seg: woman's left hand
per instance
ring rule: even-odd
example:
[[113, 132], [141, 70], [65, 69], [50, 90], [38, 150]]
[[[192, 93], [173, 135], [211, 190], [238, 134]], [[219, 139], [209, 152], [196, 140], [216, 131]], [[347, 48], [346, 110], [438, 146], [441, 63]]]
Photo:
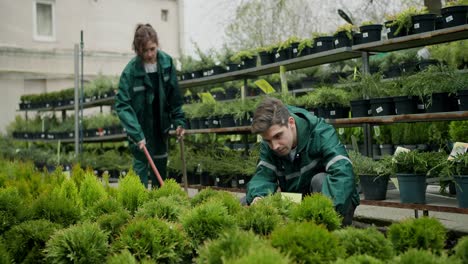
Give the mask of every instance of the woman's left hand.
[[179, 136], [179, 138], [184, 136], [185, 132], [185, 130], [182, 126], [178, 126], [176, 130], [176, 134], [178, 138]]

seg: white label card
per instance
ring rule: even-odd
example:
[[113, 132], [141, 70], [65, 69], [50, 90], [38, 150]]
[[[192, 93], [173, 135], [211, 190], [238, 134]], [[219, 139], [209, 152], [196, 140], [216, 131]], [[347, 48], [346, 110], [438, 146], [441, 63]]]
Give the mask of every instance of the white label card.
[[453, 17], [451, 14], [450, 16], [446, 17], [445, 21], [446, 19], [446, 22], [449, 22], [453, 21]]
[[380, 105], [376, 110], [377, 113], [381, 113], [383, 110], [383, 109]]
[[367, 38], [368, 36], [368, 32], [364, 32], [363, 34], [363, 38]]
[[322, 46], [322, 42], [317, 42], [317, 46]]
[[414, 26], [415, 29], [419, 29], [420, 28], [420, 24], [419, 23], [415, 23]]

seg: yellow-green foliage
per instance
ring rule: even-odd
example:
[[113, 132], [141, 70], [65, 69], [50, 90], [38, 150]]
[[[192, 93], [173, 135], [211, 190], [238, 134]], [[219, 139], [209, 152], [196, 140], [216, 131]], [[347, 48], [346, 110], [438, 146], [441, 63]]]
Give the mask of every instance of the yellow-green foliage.
[[0, 238], [0, 263], [5, 264], [7, 264], [14, 263], [12, 258], [6, 247], [5, 243], [2, 238], [1, 236]]
[[45, 192], [38, 197], [31, 205], [30, 215], [31, 219], [46, 219], [52, 221], [50, 222], [58, 223], [66, 227], [79, 221], [81, 216], [81, 208], [77, 206], [71, 201], [65, 197], [60, 194], [60, 186], [58, 186], [51, 192]]
[[141, 205], [148, 199], [148, 192], [144, 186], [141, 182], [139, 177], [131, 170], [127, 175], [119, 180], [119, 185], [117, 189], [117, 198], [120, 203], [128, 210], [133, 214], [138, 208]]
[[[276, 249], [270, 246], [271, 245], [260, 244], [260, 246], [251, 248], [249, 250], [243, 257], [236, 259], [230, 259], [222, 263], [231, 264], [286, 264], [293, 263], [289, 258], [282, 254]], [[297, 263], [302, 263], [301, 261]]]
[[118, 211], [101, 215], [96, 221], [101, 229], [105, 231], [109, 232], [111, 242], [112, 241], [113, 241], [119, 237], [122, 227], [124, 226], [132, 219], [130, 213], [126, 210], [121, 210], [123, 211]]
[[69, 179], [67, 179], [61, 184], [60, 191], [60, 196], [64, 197], [70, 201], [76, 206], [81, 206], [81, 199], [79, 194], [78, 189], [74, 181]]
[[392, 260], [391, 263], [402, 264], [412, 264], [416, 263], [427, 264], [443, 264], [447, 263], [454, 264], [462, 264], [462, 262], [454, 258], [447, 258], [445, 255], [439, 256], [430, 252], [430, 251], [425, 250], [409, 249], [409, 250], [397, 257]]
[[220, 202], [228, 209], [228, 213], [234, 216], [241, 211], [241, 206], [239, 200], [235, 196], [228, 192], [224, 191], [217, 191], [210, 188], [206, 188], [201, 191], [194, 196], [191, 200], [192, 206], [196, 206], [211, 200], [216, 200]]
[[21, 196], [17, 189], [13, 187], [6, 188], [0, 188], [0, 234], [2, 234], [10, 228], [15, 225], [22, 221], [23, 216], [26, 212], [26, 208], [24, 204]]
[[393, 249], [392, 245], [390, 241], [386, 239], [384, 235], [374, 228], [359, 229], [351, 227], [344, 229], [336, 230], [334, 233], [338, 238], [341, 244], [345, 249], [348, 256], [357, 255], [366, 255], [377, 258], [382, 260], [386, 260], [391, 259], [394, 255]]
[[329, 231], [334, 230], [340, 227], [341, 223], [341, 216], [335, 211], [332, 200], [324, 195], [320, 193], [316, 193], [311, 195], [304, 198], [300, 205], [296, 207], [292, 210], [291, 215], [292, 219], [296, 221], [312, 221], [317, 224], [321, 224], [325, 226]]
[[277, 209], [269, 203], [256, 202], [255, 204], [243, 209], [238, 215], [237, 220], [241, 228], [245, 230], [250, 230], [257, 234], [267, 236], [281, 223], [282, 219]]
[[47, 242], [45, 250], [47, 263], [100, 263], [107, 255], [109, 251], [107, 235], [95, 224], [89, 223], [84, 223], [78, 225], [72, 226], [68, 228], [57, 231]]
[[102, 215], [107, 214], [118, 212], [125, 211], [125, 210], [121, 204], [116, 199], [112, 197], [108, 197], [108, 198], [101, 199], [90, 207], [84, 208], [85, 212], [84, 213], [84, 219], [88, 219], [92, 221], [94, 221], [94, 220]]
[[173, 179], [166, 179], [163, 186], [157, 189], [152, 191], [154, 193], [150, 195], [155, 199], [166, 196], [177, 195], [184, 197], [187, 197], [187, 195], [183, 190], [179, 184]]
[[335, 264], [383, 264], [384, 262], [378, 259], [368, 255], [354, 255], [344, 259], [338, 259], [338, 260], [333, 263]]
[[106, 264], [138, 264], [138, 262], [134, 256], [126, 249], [124, 250], [117, 254], [115, 254], [107, 258]]
[[411, 248], [429, 250], [436, 253], [441, 252], [445, 245], [446, 231], [443, 225], [435, 218], [423, 217], [424, 218], [412, 219], [408, 219], [401, 222], [392, 224], [388, 230], [387, 236], [391, 241], [396, 251], [400, 252], [404, 252]]
[[73, 166], [71, 172], [71, 178], [75, 183], [78, 188], [80, 188], [81, 182], [84, 180], [85, 176], [85, 172], [81, 167], [79, 163]]
[[462, 262], [463, 263], [468, 263], [468, 236], [464, 236], [464, 237], [460, 239], [454, 249], [456, 257], [460, 259]]
[[156, 200], [150, 200], [144, 203], [138, 210], [135, 214], [135, 217], [146, 218], [157, 218], [167, 220], [167, 221], [178, 222], [180, 217], [185, 211], [189, 209], [189, 207], [179, 203], [174, 198], [179, 197], [176, 195], [171, 196], [165, 196], [160, 198]]
[[87, 172], [83, 181], [80, 186], [79, 195], [81, 199], [83, 206], [86, 207], [91, 206], [102, 199], [107, 199], [107, 194], [102, 183], [98, 179], [93, 173]]
[[271, 237], [271, 243], [274, 247], [279, 249], [283, 254], [287, 254], [297, 262], [300, 263], [327, 263], [345, 255], [345, 251], [343, 247], [339, 245], [338, 239], [324, 227], [310, 222], [291, 222], [284, 226], [279, 227], [272, 232]]

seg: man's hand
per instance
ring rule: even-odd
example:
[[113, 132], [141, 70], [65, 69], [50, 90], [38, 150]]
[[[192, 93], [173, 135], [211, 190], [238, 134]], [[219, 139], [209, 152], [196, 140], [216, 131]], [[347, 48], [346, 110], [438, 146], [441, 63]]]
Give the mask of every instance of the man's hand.
[[176, 129], [176, 134], [178, 138], [179, 138], [183, 137], [185, 133], [185, 129], [181, 126], [178, 126]]
[[146, 140], [144, 139], [139, 142], [137, 144], [140, 150], [144, 150], [143, 149], [146, 144]]
[[254, 204], [264, 198], [262, 197], [255, 197], [252, 201], [250, 205], [254, 205]]

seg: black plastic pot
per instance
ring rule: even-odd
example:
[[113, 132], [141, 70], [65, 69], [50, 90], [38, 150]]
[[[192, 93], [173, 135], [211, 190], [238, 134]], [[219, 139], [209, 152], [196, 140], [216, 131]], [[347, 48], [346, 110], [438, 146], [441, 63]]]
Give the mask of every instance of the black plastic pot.
[[386, 28], [387, 38], [390, 39], [405, 36], [407, 35], [407, 32], [405, 28], [401, 29], [399, 33], [398, 31], [398, 34], [395, 34], [398, 28], [398, 25], [389, 26], [394, 22], [392, 21], [386, 21], [384, 24]]
[[427, 186], [426, 181], [426, 177], [423, 173], [422, 175], [406, 174], [397, 173], [398, 180], [400, 193], [400, 199], [401, 203], [407, 203], [426, 204], [426, 188]]
[[289, 47], [278, 51], [277, 50], [274, 56], [275, 60], [275, 62], [279, 62], [287, 60], [292, 58], [292, 49], [293, 48]]
[[245, 58], [241, 61], [241, 65], [242, 69], [246, 69], [256, 67], [257, 63], [257, 56], [253, 56], [252, 58]]
[[358, 32], [353, 32], [353, 39], [352, 41], [353, 45], [358, 45], [363, 43], [362, 37], [362, 33]]
[[239, 89], [238, 89], [234, 87], [230, 87], [226, 88], [226, 97], [227, 101], [229, 99], [234, 99], [236, 98], [238, 93], [239, 93]]
[[259, 56], [261, 65], [263, 65], [270, 64], [274, 62], [274, 54], [270, 52], [264, 51], [260, 52], [259, 51]]
[[435, 23], [436, 15], [434, 14], [421, 14], [419, 15], [415, 15], [411, 17], [413, 26], [413, 30], [414, 34], [416, 34], [435, 30]]
[[387, 97], [385, 98], [378, 98], [370, 99], [370, 103], [372, 112], [372, 116], [379, 116], [394, 115], [395, 113], [394, 105], [392, 97]]
[[449, 95], [449, 93], [436, 93], [432, 94], [432, 103], [428, 104], [426, 111], [428, 113], [444, 112], [457, 111], [458, 109], [458, 103], [456, 97], [452, 95]]
[[413, 62], [409, 61], [411, 62], [405, 62], [400, 65], [401, 71], [404, 74], [410, 74], [416, 72], [418, 67], [418, 63], [417, 62]]
[[468, 175], [456, 175], [458, 176], [454, 176], [454, 178], [456, 182], [456, 195], [458, 203], [458, 207], [461, 208], [468, 208]]
[[462, 25], [466, 24], [467, 22], [468, 5], [458, 5], [460, 6], [456, 6], [446, 7], [441, 9], [441, 14], [443, 18], [444, 26], [444, 28]]
[[318, 116], [324, 118], [331, 119], [344, 118], [348, 118], [349, 116], [349, 112], [350, 108], [348, 107], [331, 107], [329, 108], [318, 108]]
[[315, 49], [310, 47], [304, 47], [303, 50], [299, 51], [299, 48], [298, 51], [297, 56], [300, 57], [309, 55], [314, 53], [315, 51]]
[[225, 188], [230, 188], [231, 186], [231, 180], [232, 179], [228, 178], [217, 176], [215, 179], [215, 186]]
[[214, 186], [214, 181], [213, 176], [212, 178], [208, 172], [202, 172], [200, 176], [200, 185], [205, 186]]
[[366, 117], [370, 116], [371, 111], [370, 108], [370, 101], [366, 99], [367, 100], [358, 100], [352, 101], [350, 102], [351, 106], [351, 109], [352, 117]]
[[427, 60], [422, 60], [418, 63], [417, 67], [419, 71], [422, 71], [426, 69], [430, 66], [436, 66], [440, 64], [441, 63], [437, 60], [433, 59], [429, 59]]
[[360, 31], [362, 35], [362, 39], [361, 43], [367, 43], [381, 40], [381, 37], [382, 25], [378, 24], [373, 24], [375, 25], [368, 25], [362, 26], [360, 27]]
[[228, 63], [226, 66], [226, 70], [227, 72], [231, 72], [239, 70], [239, 65], [236, 63]]
[[232, 115], [225, 115], [219, 118], [220, 126], [221, 127], [235, 127], [236, 125], [234, 119]]
[[349, 38], [346, 32], [347, 31], [341, 31], [336, 33], [334, 37], [334, 47], [337, 48], [346, 47], [350, 47], [352, 44], [352, 39]]
[[437, 16], [435, 20], [435, 28], [436, 30], [443, 29], [445, 25], [444, 24], [444, 20], [442, 16]]
[[315, 39], [315, 45], [314, 43], [315, 52], [321, 52], [330, 50], [334, 48], [333, 42], [334, 40], [332, 36], [322, 36], [324, 37], [319, 37]]
[[391, 65], [388, 70], [384, 71], [383, 75], [385, 79], [386, 78], [393, 78], [401, 76], [401, 68], [397, 65]]
[[295, 58], [299, 56], [298, 53], [298, 47], [300, 43], [298, 42], [294, 42], [296, 43], [292, 43], [291, 46], [292, 54], [292, 58]]
[[397, 115], [408, 114], [414, 114], [418, 113], [418, 111], [417, 107], [418, 101], [417, 97], [411, 96], [399, 96], [393, 98], [394, 103], [395, 107], [395, 112]]
[[393, 155], [394, 151], [394, 146], [391, 144], [381, 144], [380, 146], [379, 144], [380, 151], [380, 155], [383, 156], [389, 155]]
[[191, 73], [191, 75], [192, 79], [199, 78], [203, 77], [203, 71], [201, 70], [197, 70], [199, 71], [195, 71]]
[[214, 99], [218, 101], [225, 100], [225, 93], [220, 91], [221, 92], [213, 92], [212, 95]]
[[217, 65], [215, 66], [211, 69], [212, 76], [213, 75], [221, 74], [226, 72], [226, 69], [224, 67]]
[[457, 95], [458, 99], [458, 110], [461, 111], [468, 111], [468, 89], [464, 90], [462, 90], [458, 91]]
[[387, 188], [388, 186], [389, 176], [384, 176], [378, 177], [375, 175], [360, 175], [359, 177], [362, 190], [364, 197], [365, 200], [385, 200], [386, 198]]

